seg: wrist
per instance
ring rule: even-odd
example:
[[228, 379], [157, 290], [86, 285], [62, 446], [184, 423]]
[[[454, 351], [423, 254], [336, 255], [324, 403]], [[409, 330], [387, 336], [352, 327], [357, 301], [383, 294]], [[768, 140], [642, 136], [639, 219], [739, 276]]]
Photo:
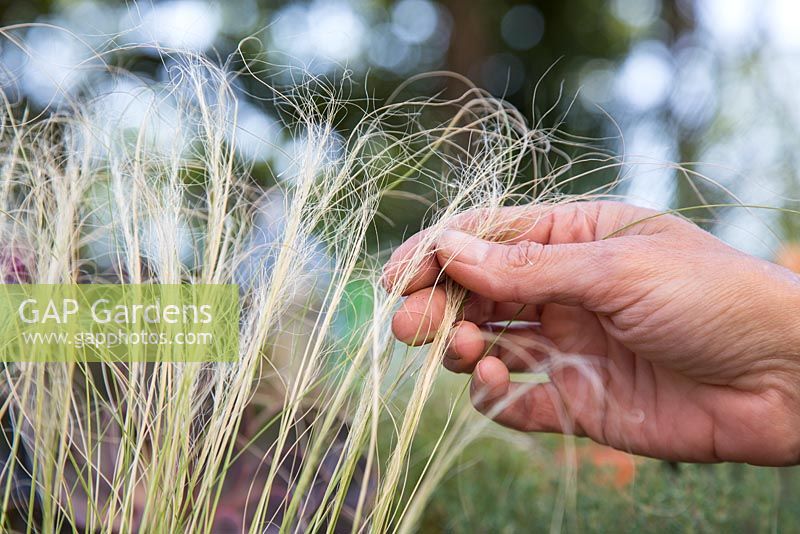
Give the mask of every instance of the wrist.
[[790, 324], [788, 326], [791, 341], [790, 351], [800, 363], [800, 277], [797, 277], [792, 284], [791, 299], [789, 307], [785, 308], [783, 312]]
[[776, 302], [772, 316], [778, 315], [775, 319], [777, 328], [774, 334], [779, 344], [779, 354], [800, 367], [800, 277], [791, 272], [786, 284], [782, 284], [780, 291], [783, 297]]
[[775, 369], [774, 364], [778, 362], [778, 367], [790, 372], [797, 380], [796, 384], [800, 385], [800, 312], [800, 276], [787, 269], [771, 263], [763, 263], [760, 276], [762, 283], [755, 286], [743, 296], [751, 301], [750, 312], [750, 321], [755, 331], [761, 331], [757, 337], [762, 347], [770, 347], [766, 352], [757, 350], [769, 361], [768, 367]]

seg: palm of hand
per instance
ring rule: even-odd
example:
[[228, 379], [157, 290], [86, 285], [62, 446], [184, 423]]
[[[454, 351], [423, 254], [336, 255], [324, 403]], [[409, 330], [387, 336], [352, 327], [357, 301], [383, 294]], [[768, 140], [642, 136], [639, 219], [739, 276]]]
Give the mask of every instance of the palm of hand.
[[[542, 404], [564, 400], [561, 417], [547, 422], [554, 427], [536, 428], [542, 421], [528, 415], [507, 421], [510, 426], [525, 430], [563, 430], [563, 416], [567, 415], [575, 433], [621, 450], [672, 460], [706, 462], [745, 459], [755, 463], [765, 441], [784, 440], [789, 433], [775, 420], [784, 403], [777, 395], [763, 395], [738, 389], [730, 385], [709, 383], [704, 380], [704, 372], [681, 372], [657, 362], [664, 360], [667, 351], [648, 340], [628, 346], [617, 337], [618, 333], [611, 320], [577, 307], [550, 304], [542, 307], [540, 332], [561, 352], [592, 356], [588, 367], [566, 368], [551, 373], [548, 399], [542, 402], [542, 394], [531, 391], [528, 406], [542, 414]], [[789, 457], [797, 454], [794, 444], [786, 443]], [[514, 416], [513, 411], [499, 415], [501, 423], [504, 416]], [[558, 416], [559, 407], [554, 406], [553, 415]]]

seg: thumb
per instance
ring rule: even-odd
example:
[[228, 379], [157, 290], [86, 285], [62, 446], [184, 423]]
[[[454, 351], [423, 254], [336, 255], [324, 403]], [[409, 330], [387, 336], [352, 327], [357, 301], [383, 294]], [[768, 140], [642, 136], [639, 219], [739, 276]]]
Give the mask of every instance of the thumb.
[[446, 230], [437, 242], [437, 259], [448, 276], [466, 289], [498, 302], [513, 302], [528, 304], [551, 302], [592, 307], [600, 304], [599, 298], [613, 283], [611, 272], [618, 272], [617, 265], [613, 264], [614, 250], [621, 248], [610, 241], [602, 241], [548, 245], [527, 241], [506, 244], [489, 242], [472, 235], [453, 230]]

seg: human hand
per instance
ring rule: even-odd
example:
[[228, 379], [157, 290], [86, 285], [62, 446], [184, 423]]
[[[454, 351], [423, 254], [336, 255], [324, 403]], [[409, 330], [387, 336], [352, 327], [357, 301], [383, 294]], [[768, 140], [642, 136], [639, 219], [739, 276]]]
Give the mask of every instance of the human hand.
[[[401, 292], [408, 297], [393, 319], [393, 332], [403, 342], [415, 345], [429, 342], [441, 325], [445, 299], [442, 272], [471, 292], [462, 319], [452, 330], [444, 366], [455, 372], [473, 373], [470, 392], [477, 409], [504, 425], [524, 431], [572, 432], [625, 451], [669, 460], [702, 462], [735, 461], [766, 465], [797, 464], [800, 460], [800, 279], [786, 269], [735, 250], [694, 225], [679, 218], [615, 202], [576, 202], [552, 208], [527, 206], [501, 209], [498, 225], [503, 231], [491, 243], [468, 234], [482, 216], [481, 212], [464, 215], [453, 225], [463, 231], [447, 230], [436, 240], [436, 247]], [[423, 241], [421, 232], [399, 247], [385, 269], [386, 285], [398, 283], [408, 261]], [[512, 382], [510, 372], [530, 371], [547, 364], [551, 382], [536, 386]], [[585, 356], [588, 369], [558, 364], [575, 354]], [[491, 324], [513, 320], [526, 323], [501, 330]]]

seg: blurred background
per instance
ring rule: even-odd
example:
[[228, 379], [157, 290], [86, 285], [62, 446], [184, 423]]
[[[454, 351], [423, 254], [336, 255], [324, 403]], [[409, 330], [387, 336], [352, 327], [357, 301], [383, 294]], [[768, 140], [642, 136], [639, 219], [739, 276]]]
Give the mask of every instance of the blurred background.
[[[137, 92], [169, 78], [169, 61], [139, 43], [194, 49], [224, 61], [240, 48], [242, 56], [263, 58], [265, 79], [280, 84], [291, 83], [292, 66], [335, 80], [351, 79], [346, 96], [355, 103], [371, 97], [380, 102], [414, 74], [442, 70], [457, 72], [518, 107], [533, 122], [555, 105], [543, 123], [586, 138], [625, 158], [623, 178], [612, 192], [634, 203], [661, 209], [680, 209], [699, 205], [740, 203], [751, 207], [700, 209], [684, 212], [737, 248], [800, 269], [800, 222], [790, 211], [800, 207], [800, 0], [566, 0], [562, 1], [364, 0], [179, 0], [127, 2], [72, 0], [0, 0], [0, 23], [9, 28], [0, 43], [0, 88], [35, 111], [58, 105], [89, 85], [107, 89], [101, 112], [125, 124], [137, 126]], [[796, 529], [800, 516], [800, 484], [791, 471], [732, 466], [666, 466], [583, 447], [581, 477], [591, 489], [581, 492], [576, 517], [588, 530], [654, 528], [677, 530], [775, 531], [777, 525]], [[549, 525], [564, 481], [557, 455], [539, 455], [544, 441], [515, 434], [494, 442], [490, 435], [465, 454], [458, 466], [471, 476], [448, 479], [423, 519], [433, 530], [503, 532]], [[259, 171], [288, 176], [298, 139], [281, 121], [262, 85], [243, 78], [236, 86], [240, 97], [238, 151]], [[114, 64], [136, 74], [136, 78], [97, 78], [92, 49], [118, 49]], [[395, 242], [420, 222], [414, 213], [395, 214], [404, 224], [387, 231]], [[588, 191], [615, 176], [601, 173], [570, 187], [572, 192]], [[456, 91], [441, 81], [412, 86], [426, 95]], [[336, 123], [343, 133], [359, 119], [344, 110]], [[14, 40], [23, 38], [29, 49], [23, 54]], [[158, 134], [169, 142], [169, 121]], [[68, 28], [73, 36], [52, 26]]]
[[[144, 43], [195, 49], [225, 59], [241, 44], [242, 54], [261, 57], [273, 65], [298, 66], [333, 79], [350, 76], [357, 82], [347, 88], [353, 101], [369, 96], [381, 101], [412, 74], [440, 70], [459, 72], [496, 95], [505, 97], [532, 119], [556, 105], [544, 124], [551, 126], [564, 119], [567, 132], [595, 139], [626, 159], [624, 179], [615, 192], [636, 203], [659, 208], [677, 208], [719, 202], [794, 208], [800, 195], [800, 91], [800, 2], [793, 0], [581, 0], [550, 2], [431, 0], [319, 0], [287, 1], [253, 0], [181, 0], [126, 2], [71, 0], [5, 0], [0, 3], [0, 23], [41, 23], [11, 33], [24, 38], [31, 50], [26, 55], [6, 39], [0, 46], [0, 83], [36, 108], [52, 104], [78, 90], [89, 74], [90, 49]], [[751, 253], [791, 262], [798, 258], [792, 249], [779, 253], [782, 244], [800, 238], [800, 227], [789, 213], [777, 210], [723, 209], [687, 212], [727, 241]], [[262, 160], [278, 171], [290, 165], [294, 141], [259, 98], [262, 87], [242, 81], [241, 98], [251, 103], [240, 110], [240, 151], [249, 159]], [[129, 48], [117, 63], [140, 75], [136, 83], [168, 77], [163, 60], [146, 49]], [[288, 70], [276, 68], [267, 74], [273, 82], [285, 83]], [[601, 175], [572, 189], [586, 189], [612, 177]], [[84, 41], [48, 27], [48, 23], [69, 28]], [[711, 181], [678, 170], [671, 163], [680, 163]], [[135, 90], [116, 81], [113, 90], [119, 94]], [[109, 111], [127, 104], [119, 97]], [[112, 81], [92, 80], [95, 87]], [[339, 124], [347, 129], [346, 115]]]

